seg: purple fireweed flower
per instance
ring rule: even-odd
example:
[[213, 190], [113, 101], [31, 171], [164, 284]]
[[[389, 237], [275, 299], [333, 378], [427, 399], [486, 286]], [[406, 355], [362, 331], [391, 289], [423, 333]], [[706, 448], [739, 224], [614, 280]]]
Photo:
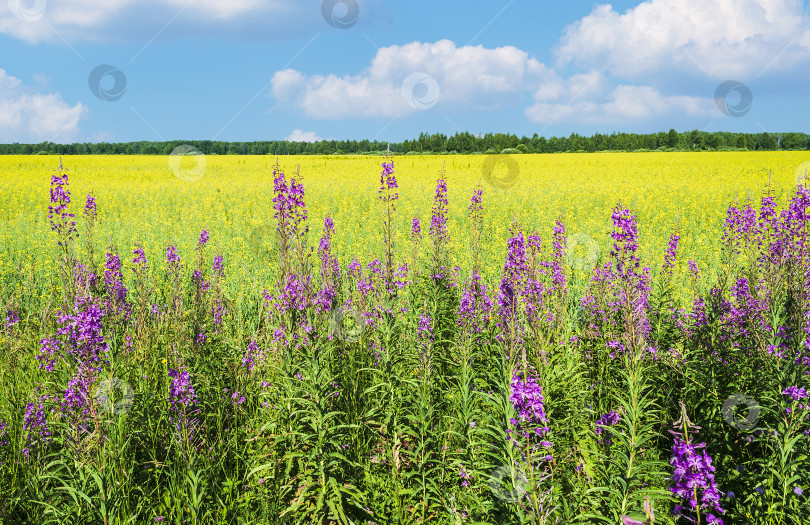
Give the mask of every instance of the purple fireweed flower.
[[394, 175], [394, 165], [393, 161], [382, 163], [383, 171], [381, 172], [380, 181], [379, 198], [384, 202], [391, 202], [398, 199], [398, 192], [390, 193], [394, 190], [398, 188], [398, 184]]
[[412, 221], [411, 238], [412, 242], [417, 243], [422, 237], [420, 221], [417, 217], [414, 217]]
[[465, 470], [463, 465], [460, 465], [459, 475], [462, 480], [461, 487], [466, 487], [470, 486], [468, 480], [472, 478], [471, 477]]
[[181, 260], [179, 254], [178, 254], [176, 245], [172, 244], [166, 247], [166, 254], [167, 268], [170, 275], [174, 278], [179, 278], [182, 268]]
[[677, 255], [678, 243], [681, 237], [676, 233], [672, 233], [669, 240], [667, 249], [664, 258], [664, 262], [662, 268], [665, 274], [671, 275], [677, 259]]
[[432, 240], [433, 247], [432, 254], [431, 276], [435, 279], [441, 279], [445, 277], [447, 258], [446, 247], [448, 239], [447, 214], [448, 207], [447, 192], [447, 185], [444, 179], [440, 178], [437, 182], [432, 211], [431, 222], [429, 230], [429, 235]]
[[87, 195], [84, 210], [84, 215], [91, 223], [96, 220], [97, 214], [97, 206], [96, 199], [92, 193]]
[[265, 357], [264, 351], [260, 349], [259, 345], [257, 344], [255, 340], [251, 339], [243, 356], [242, 361], [243, 366], [248, 369], [249, 372], [253, 372], [257, 365], [261, 365], [264, 361]]
[[104, 285], [106, 297], [105, 304], [107, 311], [124, 319], [129, 319], [131, 312], [131, 307], [127, 300], [127, 295], [128, 291], [123, 282], [122, 265], [119, 257], [117, 253], [107, 252], [104, 275]]
[[698, 279], [700, 276], [700, 272], [698, 268], [697, 264], [694, 260], [690, 259], [688, 261], [688, 265], [690, 272], [695, 279]]
[[420, 313], [419, 318], [417, 329], [417, 336], [420, 340], [428, 342], [432, 342], [434, 338], [433, 330], [432, 325], [432, 319], [429, 315]]
[[20, 320], [18, 314], [14, 310], [8, 309], [6, 315], [5, 326], [7, 330], [11, 329], [13, 327], [18, 324]]
[[707, 512], [712, 511], [722, 513], [726, 511], [720, 507], [720, 495], [714, 477], [715, 468], [712, 464], [712, 458], [704, 451], [698, 453], [698, 449], [705, 448], [705, 443], [695, 444], [686, 442], [676, 435], [674, 439], [673, 454], [670, 464], [674, 467], [673, 480], [674, 485], [670, 488], [671, 492], [688, 504], [688, 508], [682, 505], [676, 505], [674, 514], [685, 516], [699, 507], [702, 514], [707, 514], [706, 522], [722, 525], [722, 520]]
[[74, 214], [67, 212], [70, 201], [70, 192], [68, 188], [69, 183], [67, 174], [62, 174], [62, 176], [52, 176], [50, 195], [49, 215], [48, 216], [51, 221], [51, 229], [56, 232], [59, 237], [58, 246], [65, 246], [72, 240], [79, 236], [75, 226]]
[[42, 339], [41, 345], [37, 359], [40, 363], [39, 368], [51, 372], [60, 358], [67, 358], [83, 374], [90, 380], [101, 370], [103, 365], [108, 364], [107, 357], [109, 347], [104, 339], [102, 321], [105, 313], [98, 299], [90, 297], [79, 297], [75, 300], [73, 312], [69, 314], [59, 312], [57, 319], [59, 327], [57, 333], [59, 337]]
[[[542, 447], [548, 449], [552, 448], [553, 444], [545, 439], [545, 435], [549, 432], [549, 428], [546, 424], [548, 420], [544, 408], [542, 389], [537, 378], [526, 372], [523, 379], [515, 373], [511, 381], [511, 392], [509, 400], [518, 414], [518, 418], [509, 421], [516, 430], [506, 429], [511, 441], [517, 446], [522, 447], [529, 443], [534, 443], [532, 450]], [[540, 459], [552, 460], [552, 455], [543, 455]], [[513, 435], [517, 435], [523, 442], [518, 441]]]
[[318, 254], [320, 261], [320, 271], [321, 289], [318, 291], [315, 303], [319, 310], [325, 312], [331, 310], [335, 296], [337, 295], [337, 289], [340, 283], [340, 271], [339, 262], [332, 252], [332, 236], [334, 233], [334, 223], [332, 219], [327, 217], [324, 221], [324, 232], [319, 242]]
[[488, 295], [486, 285], [482, 284], [480, 276], [478, 272], [474, 270], [471, 280], [465, 285], [459, 305], [458, 310], [458, 324], [466, 334], [480, 334], [485, 328], [489, 320], [489, 316], [492, 309], [492, 302]]
[[[612, 444], [609, 433], [605, 432], [604, 426], [614, 426], [620, 422], [621, 417], [619, 413], [614, 411], [612, 411], [602, 415], [599, 419], [597, 419], [594, 432], [596, 435], [601, 437], [596, 441], [608, 445]], [[603, 438], [601, 434], [605, 434]]]
[[542, 394], [542, 388], [539, 384], [537, 378], [527, 374], [525, 378], [521, 379], [517, 374], [514, 374], [511, 383], [511, 391], [510, 400], [518, 414], [520, 421], [529, 424], [546, 423], [548, 420], [544, 410], [544, 398]]
[[563, 259], [567, 245], [567, 239], [565, 233], [565, 227], [561, 220], [556, 220], [553, 232], [553, 237], [552, 260], [550, 267], [552, 274], [552, 281], [554, 288], [564, 294], [567, 293], [567, 280], [563, 270]]
[[787, 396], [791, 397], [794, 401], [798, 401], [802, 399], [808, 399], [808, 394], [806, 389], [795, 386], [792, 386], [785, 389], [782, 393]]
[[190, 377], [188, 371], [183, 368], [178, 369], [168, 369], [168, 375], [171, 379], [169, 390], [169, 399], [172, 411], [178, 410], [182, 410], [187, 407], [198, 402], [194, 388], [190, 381]]
[[221, 325], [223, 321], [223, 317], [227, 312], [222, 303], [219, 299], [216, 299], [214, 304], [211, 309], [213, 317], [213, 334], [219, 334], [219, 330]]
[[203, 228], [199, 237], [198, 242], [198, 247], [202, 247], [206, 245], [209, 240], [209, 236], [208, 232], [204, 229]]
[[141, 278], [145, 277], [147, 270], [147, 259], [143, 248], [141, 245], [137, 245], [133, 253], [136, 256], [131, 260], [134, 264], [132, 270], [137, 276]]
[[507, 334], [516, 323], [518, 311], [518, 295], [525, 285], [529, 270], [527, 262], [523, 234], [519, 233], [518, 235], [508, 240], [508, 251], [499, 290], [497, 297], [498, 309], [498, 325], [503, 333]]
[[47, 446], [51, 441], [51, 432], [47, 424], [46, 411], [43, 402], [50, 398], [47, 396], [41, 396], [33, 403], [27, 403], [26, 410], [23, 421], [23, 431], [25, 434], [25, 446], [23, 450], [24, 457], [28, 458], [31, 451], [36, 445]]
[[221, 254], [217, 254], [213, 259], [212, 268], [212, 275], [217, 279], [223, 279], [225, 275], [224, 272], [223, 261], [223, 257]]

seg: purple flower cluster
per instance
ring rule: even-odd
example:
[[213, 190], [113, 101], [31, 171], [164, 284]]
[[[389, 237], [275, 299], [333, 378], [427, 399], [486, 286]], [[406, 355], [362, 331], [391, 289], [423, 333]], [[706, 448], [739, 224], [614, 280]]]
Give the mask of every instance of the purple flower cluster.
[[662, 269], [665, 274], [671, 275], [677, 259], [677, 252], [680, 236], [676, 233], [672, 233], [669, 240], [663, 263]]
[[465, 285], [458, 309], [458, 324], [466, 334], [479, 334], [483, 332], [488, 323], [490, 313], [492, 309], [492, 302], [487, 292], [487, 287], [482, 283], [478, 272], [474, 271], [470, 281]]
[[204, 229], [202, 229], [198, 241], [198, 245], [197, 243], [198, 248], [201, 248], [205, 246], [209, 240], [209, 236], [208, 232]]
[[119, 257], [117, 253], [107, 252], [104, 275], [105, 297], [105, 306], [108, 312], [123, 319], [129, 319], [131, 312], [131, 307], [127, 300], [127, 295], [128, 291], [123, 282], [122, 265]]
[[398, 193], [391, 191], [398, 188], [397, 180], [394, 175], [394, 165], [393, 161], [382, 163], [383, 170], [380, 176], [380, 181], [379, 198], [386, 203], [394, 201], [398, 199]]
[[6, 314], [5, 325], [6, 331], [11, 329], [20, 322], [18, 314], [12, 309], [8, 309]]
[[787, 388], [783, 392], [783, 394], [792, 397], [795, 401], [799, 401], [801, 399], [807, 399], [808, 395], [806, 389], [802, 387], [802, 388], [796, 386], [792, 386]]
[[[513, 374], [511, 385], [511, 392], [509, 400], [518, 414], [518, 419], [510, 419], [510, 423], [515, 427], [516, 431], [507, 430], [511, 440], [518, 446], [524, 446], [536, 440], [541, 440], [533, 446], [533, 450], [539, 447], [548, 449], [552, 448], [552, 443], [543, 438], [550, 431], [549, 427], [545, 425], [548, 421], [544, 408], [542, 389], [537, 378], [525, 373], [523, 380], [518, 374]], [[511, 435], [514, 433], [525, 442], [520, 442]], [[550, 461], [553, 457], [548, 454], [543, 458]]]
[[188, 371], [183, 368], [179, 369], [168, 369], [168, 375], [171, 379], [169, 390], [169, 399], [172, 411], [179, 410], [181, 411], [193, 404], [198, 403], [194, 388], [190, 381], [190, 377]]
[[712, 464], [712, 458], [704, 451], [698, 452], [697, 449], [705, 448], [705, 443], [691, 444], [676, 435], [672, 451], [674, 456], [669, 462], [674, 468], [673, 478], [674, 486], [670, 487], [670, 491], [686, 502], [689, 506], [676, 505], [674, 511], [676, 515], [686, 516], [688, 512], [692, 512], [700, 507], [699, 511], [705, 515], [706, 523], [722, 525], [723, 521], [710, 512], [724, 513], [726, 511], [719, 506], [720, 496], [714, 477], [715, 468]]
[[132, 262], [134, 265], [132, 268], [133, 272], [141, 279], [145, 278], [148, 267], [147, 266], [147, 259], [144, 250], [142, 246], [138, 244], [133, 252], [135, 256], [132, 260]]
[[224, 271], [223, 258], [222, 254], [218, 254], [213, 258], [212, 269], [212, 275], [217, 279], [224, 279], [225, 275]]
[[606, 445], [611, 445], [612, 443], [609, 433], [605, 432], [605, 426], [614, 426], [620, 422], [621, 418], [620, 414], [615, 411], [611, 411], [605, 414], [604, 414], [597, 419], [594, 432], [599, 438], [597, 441]]
[[445, 179], [439, 179], [436, 186], [429, 233], [433, 243], [433, 261], [432, 270], [434, 275], [444, 275], [447, 254], [446, 251], [446, 246], [448, 239], [447, 212], [448, 210], [447, 187]]
[[92, 193], [87, 195], [84, 210], [84, 216], [91, 222], [95, 221], [97, 214], [97, 206], [96, 199]]
[[68, 188], [69, 183], [67, 173], [61, 176], [52, 176], [50, 195], [49, 215], [48, 216], [51, 221], [51, 230], [57, 232], [59, 239], [57, 244], [65, 248], [71, 240], [79, 236], [75, 226], [74, 214], [67, 212], [70, 201], [70, 192]]
[[542, 394], [542, 387], [539, 385], [538, 380], [530, 375], [522, 379], [516, 374], [514, 374], [511, 383], [511, 390], [510, 401], [517, 412], [520, 421], [529, 424], [544, 423], [548, 421], [544, 409], [544, 398]]
[[37, 445], [47, 446], [50, 443], [52, 434], [48, 426], [45, 406], [43, 402], [50, 398], [47, 396], [41, 396], [33, 403], [27, 403], [26, 407], [26, 411], [23, 422], [23, 431], [26, 437], [26, 443], [23, 452], [24, 456], [28, 458], [33, 447]]

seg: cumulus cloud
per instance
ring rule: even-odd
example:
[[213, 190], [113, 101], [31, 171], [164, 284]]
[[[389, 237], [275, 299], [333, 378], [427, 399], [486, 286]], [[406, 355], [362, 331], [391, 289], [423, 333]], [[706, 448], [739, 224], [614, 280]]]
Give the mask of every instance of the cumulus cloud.
[[370, 66], [358, 75], [319, 75], [307, 76], [298, 71], [289, 69], [277, 72], [272, 79], [271, 92], [280, 107], [302, 109], [308, 117], [322, 119], [352, 117], [390, 117], [411, 113], [437, 105], [446, 108], [455, 106], [478, 110], [496, 109], [510, 105], [551, 73], [545, 66], [520, 49], [510, 46], [488, 49], [481, 46], [458, 47], [448, 39], [433, 43], [416, 42], [400, 46], [395, 45], [379, 49]]
[[319, 142], [325, 140], [316, 134], [316, 132], [309, 131], [305, 132], [299, 129], [295, 129], [293, 132], [284, 139], [285, 141], [296, 142]]
[[68, 142], [73, 140], [79, 135], [79, 121], [87, 115], [87, 109], [81, 102], [73, 106], [66, 103], [58, 92], [46, 94], [37, 93], [22, 84], [21, 80], [10, 75], [0, 68], [0, 142], [39, 142], [43, 141]]
[[[311, 35], [314, 30], [328, 30], [329, 26], [323, 16], [321, 0], [228, 0], [10, 0], [0, 2], [0, 32], [29, 42], [75, 40], [99, 42], [137, 40], [146, 42], [158, 33], [162, 38], [214, 36], [256, 40], [270, 40], [292, 36]], [[359, 7], [358, 26], [367, 25], [380, 10], [379, 0], [358, 0]]]
[[609, 5], [599, 5], [588, 15], [565, 29], [556, 51], [560, 65], [574, 63], [588, 67], [604, 68], [613, 75], [634, 78], [673, 70], [680, 74], [686, 71], [716, 79], [756, 76], [765, 70], [787, 71], [810, 58], [810, 19], [799, 0], [650, 0], [620, 14]]
[[700, 97], [682, 96], [666, 96], [649, 86], [618, 85], [602, 100], [579, 99], [575, 97], [565, 102], [559, 100], [550, 102], [540, 99], [526, 110], [526, 116], [533, 122], [545, 124], [576, 122], [586, 124], [622, 124], [647, 120], [664, 115], [680, 116], [707, 117], [711, 115], [714, 109], [712, 100]]

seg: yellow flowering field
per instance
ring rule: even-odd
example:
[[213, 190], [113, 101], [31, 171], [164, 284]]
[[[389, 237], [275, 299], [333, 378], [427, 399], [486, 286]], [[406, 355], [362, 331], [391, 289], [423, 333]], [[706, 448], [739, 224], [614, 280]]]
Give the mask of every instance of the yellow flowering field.
[[[419, 216], [425, 236], [428, 230], [435, 183], [443, 169], [448, 186], [451, 248], [463, 271], [470, 265], [466, 213], [472, 191], [480, 183], [484, 189], [485, 237], [482, 254], [485, 279], [493, 281], [502, 268], [508, 230], [514, 218], [527, 232], [538, 231], [544, 240], [549, 238], [555, 217], [564, 219], [571, 255], [576, 270], [586, 269], [598, 254], [607, 255], [610, 210], [619, 200], [638, 213], [642, 258], [649, 267], [658, 268], [670, 230], [678, 228], [681, 235], [678, 274], [686, 276], [686, 259], [693, 258], [704, 271], [715, 263], [725, 210], [731, 202], [758, 201], [770, 178], [779, 204], [796, 185], [798, 169], [810, 159], [808, 152], [697, 152], [693, 153], [616, 153], [492, 156], [397, 156], [394, 160], [399, 189], [396, 247], [404, 258], [409, 252], [410, 221]], [[93, 191], [100, 206], [95, 238], [97, 245], [116, 244], [127, 266], [134, 241], [143, 242], [149, 262], [165, 265], [165, 246], [176, 241], [182, 258], [189, 260], [201, 229], [205, 228], [225, 258], [229, 284], [249, 293], [264, 286], [272, 264], [273, 216], [273, 170], [276, 156], [182, 156], [112, 156], [70, 156], [62, 159], [70, 179], [71, 207], [82, 233], [81, 210], [87, 193]], [[382, 158], [371, 156], [281, 156], [277, 162], [288, 176], [300, 170], [304, 183], [311, 227], [310, 242], [316, 247], [325, 216], [333, 217], [336, 229], [335, 246], [343, 267], [356, 255], [363, 264], [381, 254], [381, 209], [377, 195]], [[52, 274], [54, 237], [49, 230], [47, 211], [50, 180], [60, 162], [57, 156], [0, 156], [0, 210], [4, 227], [0, 232], [0, 273]]]

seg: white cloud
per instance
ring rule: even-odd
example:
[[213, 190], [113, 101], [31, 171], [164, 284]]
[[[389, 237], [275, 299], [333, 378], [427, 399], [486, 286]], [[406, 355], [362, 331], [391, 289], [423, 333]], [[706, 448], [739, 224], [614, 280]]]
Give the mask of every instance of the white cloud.
[[293, 132], [284, 139], [285, 141], [298, 142], [319, 142], [326, 139], [319, 137], [316, 133], [311, 131], [305, 132], [299, 129], [295, 129]]
[[572, 98], [570, 102], [550, 102], [540, 99], [533, 105], [526, 109], [525, 115], [533, 122], [545, 124], [564, 123], [603, 124], [622, 124], [647, 120], [664, 115], [680, 116], [707, 117], [715, 111], [712, 99], [684, 96], [666, 96], [649, 86], [618, 85], [602, 100], [598, 101]]
[[22, 84], [20, 80], [7, 74], [5, 70], [0, 69], [0, 142], [39, 142], [47, 140], [57, 142], [70, 142], [79, 135], [79, 121], [86, 116], [87, 110], [81, 102], [72, 107], [64, 101], [59, 93], [42, 94], [33, 92]]
[[[292, 36], [311, 35], [314, 30], [331, 30], [322, 14], [320, 0], [189, 0], [0, 0], [0, 32], [30, 42], [49, 41], [59, 43], [63, 38], [69, 41], [146, 41], [158, 35], [162, 38], [212, 36], [225, 36], [243, 39], [269, 40]], [[359, 26], [368, 25], [379, 10], [379, 0], [358, 0], [360, 12], [357, 21]]]
[[587, 16], [566, 28], [556, 50], [561, 66], [572, 62], [592, 68], [604, 68], [613, 75], [636, 78], [654, 73], [681, 72], [694, 72], [698, 75], [706, 74], [715, 79], [740, 78], [759, 75], [765, 69], [787, 71], [810, 58], [810, 19], [799, 0], [651, 0], [621, 14], [613, 10], [610, 5], [599, 5]]
[[[358, 75], [315, 75], [308, 77], [295, 70], [278, 71], [272, 79], [272, 94], [280, 106], [302, 109], [308, 117], [322, 119], [352, 117], [391, 117], [419, 111], [419, 107], [431, 107], [436, 103], [442, 107], [460, 106], [468, 110], [495, 109], [510, 105], [552, 73], [542, 64], [520, 49], [510, 46], [488, 49], [481, 46], [458, 47], [448, 39], [433, 43], [415, 43], [399, 46], [391, 46], [379, 49], [370, 66]], [[403, 88], [404, 82], [414, 73], [422, 74], [421, 81]]]

